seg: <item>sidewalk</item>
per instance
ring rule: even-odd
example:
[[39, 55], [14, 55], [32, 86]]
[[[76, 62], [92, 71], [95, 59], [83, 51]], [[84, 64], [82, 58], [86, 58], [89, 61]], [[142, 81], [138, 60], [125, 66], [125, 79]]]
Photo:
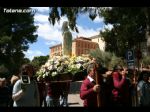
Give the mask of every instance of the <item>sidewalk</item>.
[[81, 100], [79, 94], [69, 94], [68, 97], [68, 101], [69, 107], [83, 107], [83, 100]]
[[83, 100], [80, 99], [80, 94], [79, 96], [80, 88], [80, 87], [82, 83], [82, 81], [77, 81], [75, 82], [71, 82], [69, 95], [68, 96], [68, 101], [69, 107], [83, 107]]

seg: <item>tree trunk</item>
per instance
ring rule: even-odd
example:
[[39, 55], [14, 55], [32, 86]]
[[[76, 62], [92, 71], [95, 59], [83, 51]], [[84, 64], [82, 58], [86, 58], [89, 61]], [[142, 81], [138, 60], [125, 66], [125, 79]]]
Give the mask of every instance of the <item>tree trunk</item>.
[[149, 21], [148, 8], [145, 8], [144, 11], [146, 19], [146, 31], [145, 35], [147, 40], [147, 55], [150, 55], [150, 28]]

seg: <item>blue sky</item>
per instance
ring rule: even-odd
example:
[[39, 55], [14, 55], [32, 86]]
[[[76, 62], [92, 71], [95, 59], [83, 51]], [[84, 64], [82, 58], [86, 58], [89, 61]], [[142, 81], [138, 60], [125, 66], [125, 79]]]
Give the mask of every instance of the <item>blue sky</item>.
[[[31, 61], [34, 57], [35, 56], [44, 56], [49, 55], [50, 51], [49, 47], [53, 46], [54, 45], [58, 44], [62, 42], [62, 36], [61, 27], [63, 22], [66, 21], [67, 21], [67, 19], [66, 17], [62, 17], [59, 23], [56, 23], [54, 26], [50, 24], [48, 20], [49, 12], [49, 8], [47, 7], [31, 7], [37, 11], [34, 17], [34, 24], [38, 26], [38, 28], [36, 34], [38, 34], [37, 42], [30, 44], [29, 48], [27, 52], [24, 52], [26, 57], [30, 59]], [[105, 25], [103, 21], [103, 18], [99, 17], [95, 17], [97, 18], [93, 21], [91, 20], [90, 19], [87, 14], [82, 14], [84, 15], [79, 15], [79, 17], [77, 19], [77, 25], [79, 32], [80, 33], [78, 33], [71, 31], [72, 33], [73, 38], [75, 38], [78, 36], [89, 37], [93, 36], [98, 35], [100, 30], [104, 30], [105, 27], [109, 28], [113, 28], [112, 27], [111, 25]]]

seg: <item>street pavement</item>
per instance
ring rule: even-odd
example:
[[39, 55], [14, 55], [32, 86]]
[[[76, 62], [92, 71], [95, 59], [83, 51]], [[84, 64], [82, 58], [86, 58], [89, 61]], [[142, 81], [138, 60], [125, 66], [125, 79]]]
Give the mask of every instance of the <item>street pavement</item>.
[[69, 107], [83, 107], [83, 100], [80, 99], [79, 91], [80, 93], [80, 87], [82, 83], [82, 81], [77, 81], [75, 82], [71, 82], [70, 87], [70, 91], [68, 97], [68, 101]]
[[83, 100], [81, 100], [79, 94], [69, 94], [68, 97], [68, 103], [69, 107], [83, 107]]

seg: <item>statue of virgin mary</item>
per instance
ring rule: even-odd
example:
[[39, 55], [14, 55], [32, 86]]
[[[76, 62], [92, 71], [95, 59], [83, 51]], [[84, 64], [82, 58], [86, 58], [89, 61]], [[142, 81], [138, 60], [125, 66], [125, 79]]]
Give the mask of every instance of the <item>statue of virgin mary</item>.
[[62, 51], [63, 57], [64, 55], [71, 56], [72, 54], [72, 35], [70, 31], [69, 32], [68, 23], [67, 21], [64, 21], [62, 27], [62, 35], [63, 39], [62, 46]]

